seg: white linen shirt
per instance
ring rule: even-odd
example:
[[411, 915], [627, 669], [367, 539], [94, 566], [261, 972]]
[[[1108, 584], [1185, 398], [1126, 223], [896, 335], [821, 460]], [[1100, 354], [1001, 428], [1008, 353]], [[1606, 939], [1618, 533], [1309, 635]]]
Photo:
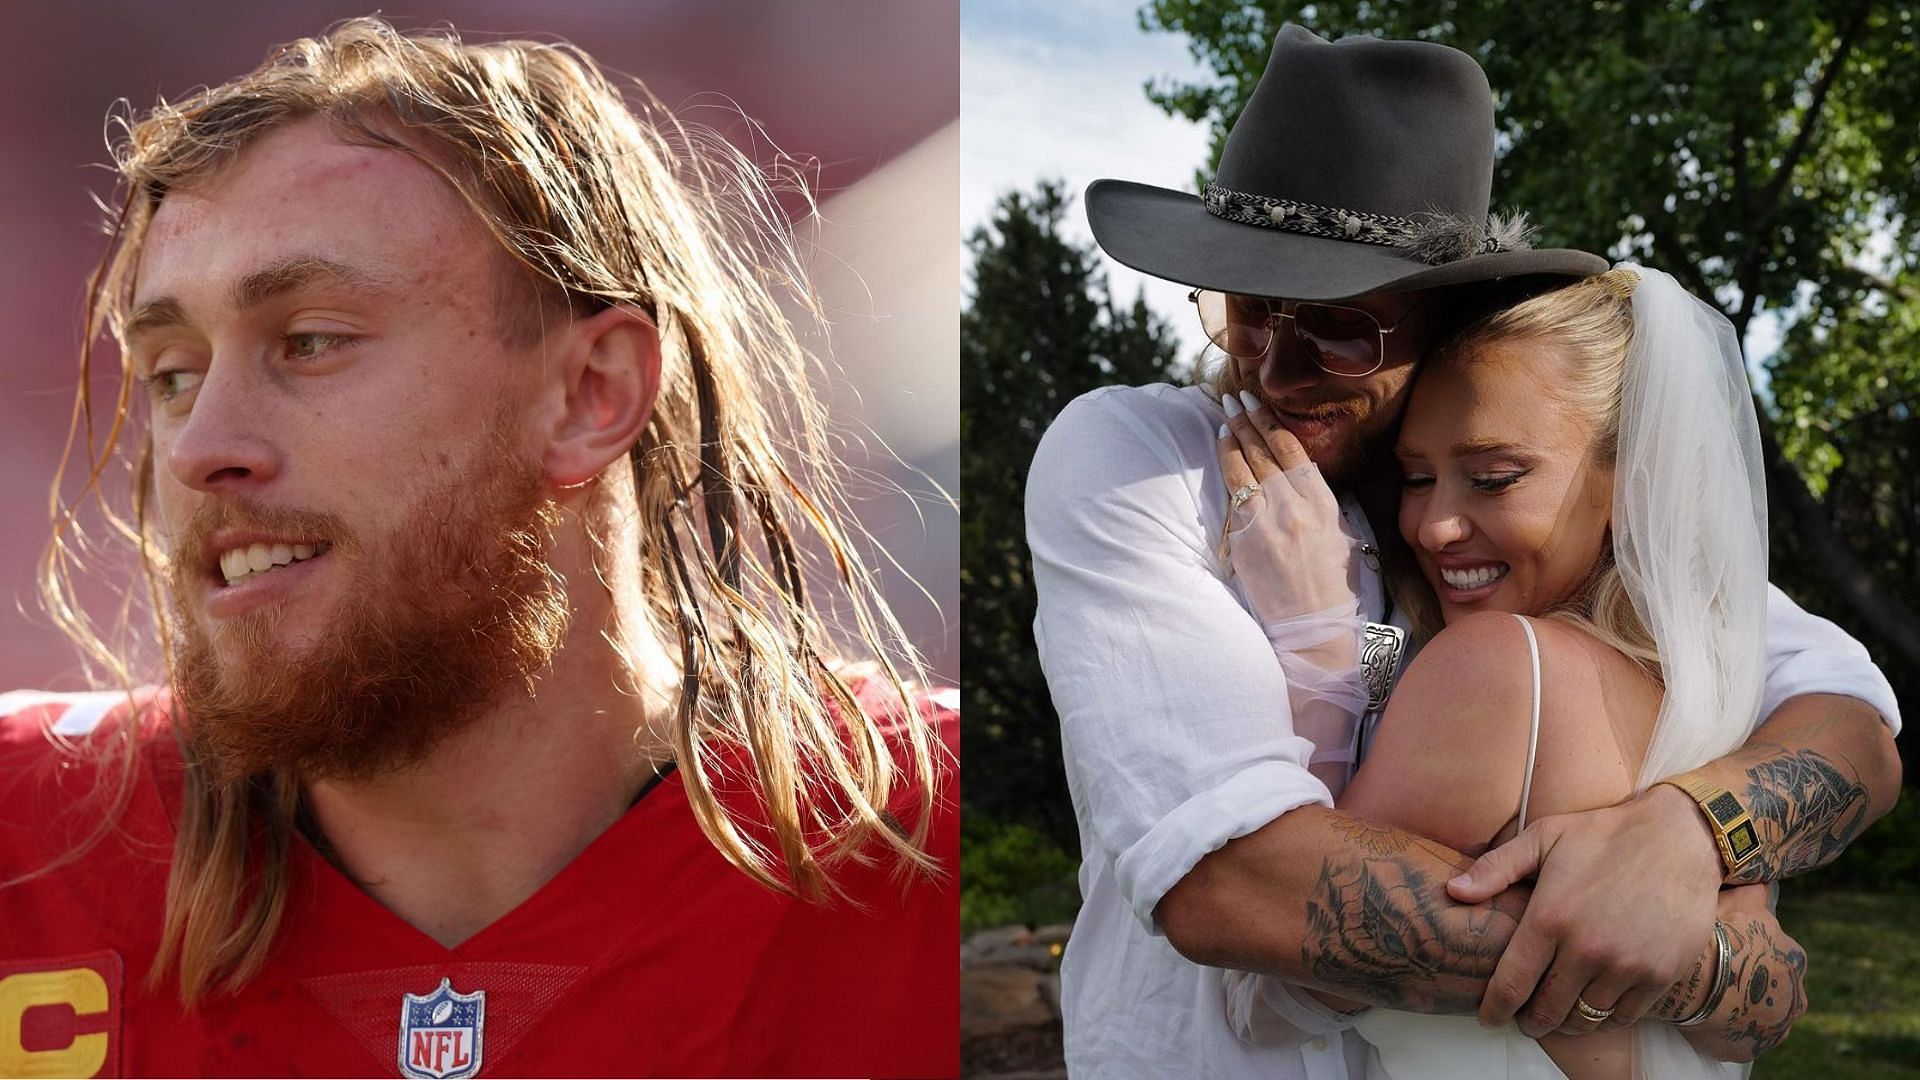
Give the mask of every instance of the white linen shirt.
[[[1307, 771], [1312, 744], [1293, 734], [1283, 675], [1264, 634], [1225, 575], [1217, 551], [1227, 503], [1215, 448], [1224, 413], [1201, 388], [1163, 385], [1100, 388], [1070, 403], [1048, 430], [1030, 466], [1025, 519], [1039, 601], [1034, 634], [1061, 726], [1065, 769], [1082, 840], [1081, 907], [1063, 961], [1062, 1003], [1068, 1069], [1075, 1077], [1211, 1077], [1332, 1080], [1364, 1076], [1365, 1044], [1341, 1030], [1351, 1021], [1301, 995], [1268, 995], [1268, 1003], [1301, 1031], [1298, 1040], [1256, 1046], [1239, 1040], [1227, 1026], [1221, 973], [1179, 957], [1153, 922], [1157, 902], [1205, 855], [1306, 803], [1333, 804], [1326, 787]], [[1898, 731], [1897, 706], [1889, 686], [1858, 643], [1770, 588], [1768, 673], [1763, 715], [1794, 694], [1844, 693], [1867, 701]], [[1363, 611], [1382, 619], [1382, 589], [1376, 573], [1361, 573]], [[1371, 539], [1368, 522], [1350, 505], [1349, 520]]]

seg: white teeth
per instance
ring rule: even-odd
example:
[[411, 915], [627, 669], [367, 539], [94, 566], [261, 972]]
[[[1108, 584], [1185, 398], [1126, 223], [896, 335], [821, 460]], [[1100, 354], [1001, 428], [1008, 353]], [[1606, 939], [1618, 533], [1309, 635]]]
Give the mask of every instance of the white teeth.
[[1480, 588], [1504, 577], [1511, 568], [1505, 564], [1465, 570], [1440, 569], [1440, 574], [1444, 582], [1452, 588], [1466, 590]]
[[235, 548], [220, 554], [219, 561], [222, 576], [230, 586], [255, 574], [268, 572], [281, 566], [311, 558], [329, 549], [323, 544], [255, 543], [243, 548]]

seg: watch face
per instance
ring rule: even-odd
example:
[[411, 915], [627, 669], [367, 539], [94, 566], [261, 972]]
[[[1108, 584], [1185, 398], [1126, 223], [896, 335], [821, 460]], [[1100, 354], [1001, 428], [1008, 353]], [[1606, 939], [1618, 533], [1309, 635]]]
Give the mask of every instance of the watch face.
[[1716, 821], [1724, 827], [1744, 812], [1742, 806], [1731, 792], [1722, 791], [1706, 804], [1706, 808]]
[[1751, 821], [1745, 822], [1727, 831], [1726, 837], [1733, 860], [1737, 864], [1758, 849], [1757, 836]]

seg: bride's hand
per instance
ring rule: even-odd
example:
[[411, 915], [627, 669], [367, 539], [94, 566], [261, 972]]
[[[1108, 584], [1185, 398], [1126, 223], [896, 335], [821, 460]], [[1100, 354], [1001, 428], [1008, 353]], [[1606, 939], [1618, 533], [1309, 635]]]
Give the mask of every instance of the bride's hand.
[[1223, 543], [1226, 558], [1260, 621], [1267, 624], [1356, 604], [1353, 553], [1359, 542], [1345, 525], [1336, 498], [1296, 437], [1256, 398], [1251, 411], [1229, 394], [1222, 397], [1228, 418], [1217, 447], [1230, 501]]
[[1229, 418], [1217, 447], [1230, 498], [1222, 552], [1243, 589], [1287, 679], [1293, 731], [1317, 747], [1308, 769], [1337, 797], [1345, 785], [1357, 746], [1356, 727], [1369, 699], [1359, 666], [1363, 622], [1354, 585], [1356, 539], [1347, 531], [1337, 500], [1297, 439], [1259, 401], [1248, 394], [1247, 409], [1231, 398], [1222, 401]]

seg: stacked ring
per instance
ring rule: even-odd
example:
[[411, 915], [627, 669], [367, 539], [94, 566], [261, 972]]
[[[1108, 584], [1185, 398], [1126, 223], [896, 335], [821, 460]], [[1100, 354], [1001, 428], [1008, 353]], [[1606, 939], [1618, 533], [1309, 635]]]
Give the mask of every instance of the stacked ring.
[[1585, 1018], [1597, 1024], [1603, 1022], [1611, 1016], [1615, 1010], [1611, 1008], [1603, 1010], [1597, 1009], [1586, 1002], [1583, 997], [1576, 996], [1575, 1008]]

